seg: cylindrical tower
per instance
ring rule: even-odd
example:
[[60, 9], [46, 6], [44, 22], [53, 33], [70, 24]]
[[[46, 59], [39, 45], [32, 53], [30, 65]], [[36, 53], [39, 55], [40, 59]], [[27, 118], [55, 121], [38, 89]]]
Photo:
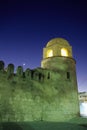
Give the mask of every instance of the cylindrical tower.
[[[56, 77], [53, 76], [52, 83], [55, 82], [54, 85], [54, 89], [56, 85], [56, 87], [58, 92], [60, 91], [61, 95], [59, 98], [60, 99], [61, 97], [61, 102], [63, 105], [64, 110], [61, 112], [58, 113], [63, 113], [65, 116], [67, 112], [70, 116], [74, 115], [78, 115], [79, 114], [79, 110], [78, 93], [77, 84], [76, 67], [76, 62], [73, 57], [72, 52], [72, 48], [68, 42], [68, 41], [62, 38], [54, 38], [48, 42], [46, 46], [43, 50], [43, 58], [41, 63], [41, 67], [45, 69], [51, 70], [51, 76], [53, 75], [52, 72], [56, 72]], [[61, 108], [61, 105], [57, 106], [60, 108]], [[66, 102], [68, 103], [65, 103]]]
[[43, 50], [43, 58], [41, 63], [41, 67], [45, 69], [45, 68], [48, 69], [60, 72], [62, 76], [63, 75], [66, 73], [67, 80], [68, 79], [69, 79], [73, 80], [75, 87], [77, 84], [76, 69], [76, 62], [73, 57], [72, 54], [72, 48], [68, 42], [68, 41], [62, 38], [55, 38], [51, 40], [47, 43], [46, 47]]

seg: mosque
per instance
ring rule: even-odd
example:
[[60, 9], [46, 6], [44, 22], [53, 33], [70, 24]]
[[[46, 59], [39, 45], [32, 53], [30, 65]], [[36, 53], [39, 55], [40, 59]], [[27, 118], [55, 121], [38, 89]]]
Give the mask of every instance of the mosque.
[[[79, 111], [78, 90], [77, 84], [76, 69], [76, 62], [72, 54], [72, 48], [67, 40], [66, 40], [62, 38], [55, 38], [51, 40], [50, 40], [43, 49], [43, 58], [41, 62], [41, 67], [31, 70], [29, 68], [24, 72], [22, 71], [22, 67], [18, 65], [17, 72], [15, 75], [13, 73], [12, 64], [8, 65], [7, 72], [4, 72], [4, 76], [3, 75], [4, 85], [4, 89], [6, 88], [4, 91], [0, 85], [0, 93], [2, 97], [4, 97], [4, 100], [8, 103], [7, 106], [5, 104], [5, 108], [9, 106], [9, 110], [7, 109], [6, 108], [7, 114], [6, 111], [3, 117], [3, 114], [1, 120], [4, 121], [53, 121], [65, 121], [79, 116]], [[9, 92], [5, 98], [3, 94], [5, 95], [6, 94], [6, 90]], [[6, 75], [8, 75], [8, 78], [5, 76]], [[1, 110], [0, 108], [0, 111], [3, 111], [3, 109]], [[5, 77], [8, 79], [4, 79]], [[2, 68], [1, 66], [0, 69]], [[10, 74], [10, 79], [9, 77]], [[4, 106], [3, 104], [2, 107]], [[6, 81], [6, 85], [5, 84]], [[3, 72], [0, 75], [2, 74]]]

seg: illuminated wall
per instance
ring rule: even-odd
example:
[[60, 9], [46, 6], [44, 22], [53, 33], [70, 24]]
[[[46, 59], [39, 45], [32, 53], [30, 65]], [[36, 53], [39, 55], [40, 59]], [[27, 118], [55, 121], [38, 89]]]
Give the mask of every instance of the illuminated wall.
[[[62, 99], [59, 105], [60, 107], [62, 103], [62, 107], [63, 105], [64, 109], [66, 109], [66, 107], [68, 107], [67, 109], [68, 111], [65, 110], [65, 111], [63, 109], [62, 114], [68, 113], [65, 115], [69, 115], [72, 114], [70, 115], [76, 114], [74, 115], [79, 115], [80, 111], [79, 110], [78, 91], [77, 84], [76, 67], [76, 62], [73, 57], [72, 52], [72, 48], [69, 43], [65, 39], [59, 38], [55, 38], [51, 40], [50, 40], [44, 48], [43, 51], [43, 58], [41, 62], [41, 66], [44, 70], [45, 69], [51, 70], [57, 73], [57, 78], [60, 78], [56, 80], [56, 76], [54, 79], [55, 79], [55, 83], [53, 84], [57, 84], [56, 89], [58, 90], [58, 94], [62, 92], [64, 91], [68, 91], [67, 92], [66, 96], [62, 93], [62, 97], [60, 94], [60, 98], [61, 96], [63, 100]], [[54, 51], [52, 56], [52, 52], [50, 56], [47, 55], [49, 51], [50, 50]], [[58, 110], [60, 114], [61, 113], [59, 109], [60, 109], [58, 106]]]
[[[4, 62], [0, 60], [0, 121], [3, 122], [9, 122], [38, 121], [56, 121], [58, 122], [65, 121], [65, 122], [75, 117], [79, 117], [79, 106], [78, 99], [77, 84], [76, 69], [75, 67], [76, 63], [73, 57], [72, 56], [72, 49], [68, 42], [67, 41], [63, 39], [57, 38], [58, 39], [54, 39], [46, 45], [46, 46], [43, 50], [43, 52], [42, 67], [41, 67], [31, 70], [29, 68], [24, 71], [22, 66], [18, 66], [17, 71], [18, 72], [14, 74], [14, 66], [13, 64], [9, 64], [7, 68], [7, 71], [5, 71], [4, 66]], [[61, 54], [62, 51], [62, 56]]]

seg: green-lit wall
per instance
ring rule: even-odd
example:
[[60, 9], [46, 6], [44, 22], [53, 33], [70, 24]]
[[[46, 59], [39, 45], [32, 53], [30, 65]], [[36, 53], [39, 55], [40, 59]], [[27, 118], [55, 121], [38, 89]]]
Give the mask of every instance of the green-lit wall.
[[[22, 66], [18, 66], [16, 75], [15, 73], [14, 75], [14, 66], [13, 64], [9, 64], [7, 68], [8, 69], [4, 69], [4, 62], [0, 60], [0, 121], [4, 122], [9, 121], [9, 122], [16, 121], [66, 121], [75, 117], [79, 116], [79, 112], [78, 91], [77, 84], [76, 67], [76, 63], [72, 55], [72, 48], [67, 41], [61, 38], [56, 38], [48, 42], [46, 46], [43, 50], [43, 58], [41, 64], [41, 68], [37, 68], [33, 70], [28, 69], [27, 68], [25, 72], [23, 72], [23, 68]], [[64, 48], [68, 51], [67, 56], [61, 56], [61, 49]], [[53, 56], [51, 53], [51, 57], [47, 57], [47, 52], [50, 48], [53, 52]]]
[[[33, 79], [31, 76], [31, 71], [29, 76], [26, 76], [20, 77], [16, 75], [11, 77], [8, 80], [7, 73], [5, 72], [0, 72], [0, 121], [11, 121], [9, 122], [16, 121], [61, 121], [65, 121], [70, 119], [71, 118], [78, 116], [79, 112], [79, 108], [78, 103], [76, 86], [72, 85], [73, 81], [74, 80], [68, 79], [67, 80], [66, 72], [62, 73], [62, 72], [53, 71], [48, 69], [44, 69], [38, 68], [34, 70]], [[41, 74], [41, 78], [39, 78], [39, 74]]]

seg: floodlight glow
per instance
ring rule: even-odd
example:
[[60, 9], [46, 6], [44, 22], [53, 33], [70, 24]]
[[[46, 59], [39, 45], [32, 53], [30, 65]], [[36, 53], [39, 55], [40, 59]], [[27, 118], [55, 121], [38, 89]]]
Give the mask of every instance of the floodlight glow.
[[68, 56], [68, 52], [67, 49], [63, 48], [61, 50], [61, 56]]
[[48, 50], [47, 53], [47, 57], [52, 57], [53, 55], [53, 51], [52, 50]]

